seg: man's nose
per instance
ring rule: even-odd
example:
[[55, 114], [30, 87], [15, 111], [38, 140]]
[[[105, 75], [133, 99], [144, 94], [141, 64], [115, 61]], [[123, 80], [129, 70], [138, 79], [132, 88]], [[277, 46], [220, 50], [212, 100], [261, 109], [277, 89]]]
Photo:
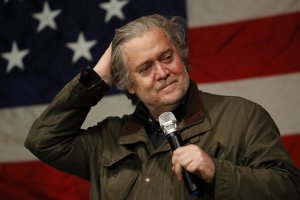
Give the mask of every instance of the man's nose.
[[169, 71], [166, 66], [165, 67], [162, 63], [158, 62], [157, 64], [156, 62], [156, 73], [155, 71], [156, 75], [156, 79], [163, 79], [167, 78], [168, 74], [169, 76]]

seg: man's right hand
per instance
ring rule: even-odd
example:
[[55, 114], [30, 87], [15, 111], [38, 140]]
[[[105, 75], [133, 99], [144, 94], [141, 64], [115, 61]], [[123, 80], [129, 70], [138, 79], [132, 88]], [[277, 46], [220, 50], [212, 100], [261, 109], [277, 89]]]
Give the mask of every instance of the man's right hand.
[[111, 56], [112, 52], [111, 47], [111, 43], [110, 45], [106, 50], [105, 52], [100, 59], [94, 68], [93, 68], [96, 73], [110, 86], [114, 85], [113, 84], [112, 78], [110, 70], [111, 64]]

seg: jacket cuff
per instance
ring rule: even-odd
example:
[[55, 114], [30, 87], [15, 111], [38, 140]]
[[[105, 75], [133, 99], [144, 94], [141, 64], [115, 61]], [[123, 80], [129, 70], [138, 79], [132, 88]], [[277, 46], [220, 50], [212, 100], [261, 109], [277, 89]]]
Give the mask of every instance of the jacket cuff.
[[232, 194], [235, 191], [232, 191], [233, 186], [233, 182], [232, 165], [227, 161], [223, 160], [219, 160], [215, 159], [214, 161], [214, 163], [215, 161], [216, 171], [214, 179], [214, 198], [217, 199], [233, 199]]
[[104, 90], [108, 90], [109, 89], [109, 85], [107, 85], [105, 81], [90, 67], [87, 67], [82, 69], [80, 74], [79, 81], [89, 89], [100, 87]]
[[110, 89], [108, 85], [102, 80], [99, 81], [89, 87], [83, 84], [80, 80], [81, 75], [79, 73], [73, 80], [69, 82], [57, 96], [56, 98], [60, 99], [59, 102], [64, 103], [64, 102], [74, 106], [81, 107], [91, 107], [95, 105], [102, 99], [106, 92]]

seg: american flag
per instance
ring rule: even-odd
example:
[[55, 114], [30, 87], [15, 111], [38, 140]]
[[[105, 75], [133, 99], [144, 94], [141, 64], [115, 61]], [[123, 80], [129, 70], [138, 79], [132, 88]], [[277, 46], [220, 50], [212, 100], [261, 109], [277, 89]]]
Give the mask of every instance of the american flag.
[[[267, 109], [277, 124], [282, 134], [282, 140], [298, 167], [300, 167], [300, 108], [299, 104], [300, 100], [300, 0], [261, 0], [257, 1], [245, 0], [227, 0], [223, 1], [211, 0], [105, 0], [5, 0], [0, 2], [0, 145], [0, 199], [88, 199], [89, 183], [76, 177], [59, 171], [42, 163], [23, 147], [24, 140], [33, 121], [37, 117], [63, 86], [85, 66], [94, 66], [111, 41], [115, 29], [132, 20], [144, 15], [157, 13], [167, 16], [179, 15], [186, 19], [192, 68], [190, 72], [191, 78], [197, 82], [200, 89], [207, 92], [245, 97], [260, 104]], [[127, 99], [114, 89], [91, 111], [83, 127], [93, 125], [108, 115], [119, 115], [132, 112], [133, 108]], [[98, 115], [101, 106], [101, 116]]]

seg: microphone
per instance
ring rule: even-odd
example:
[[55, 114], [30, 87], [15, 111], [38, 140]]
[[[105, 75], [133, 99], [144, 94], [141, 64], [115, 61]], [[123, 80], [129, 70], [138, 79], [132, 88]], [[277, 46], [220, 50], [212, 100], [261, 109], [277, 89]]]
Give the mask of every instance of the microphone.
[[[163, 112], [159, 117], [159, 123], [163, 131], [167, 138], [172, 150], [173, 151], [182, 146], [184, 146], [183, 143], [182, 139], [180, 135], [180, 131], [177, 128], [177, 121], [173, 113], [171, 112]], [[190, 173], [186, 170], [183, 167], [183, 171], [182, 171], [185, 184], [188, 191], [192, 196], [197, 196], [201, 194], [203, 192], [200, 186], [201, 184], [198, 179], [200, 179], [195, 175]]]

